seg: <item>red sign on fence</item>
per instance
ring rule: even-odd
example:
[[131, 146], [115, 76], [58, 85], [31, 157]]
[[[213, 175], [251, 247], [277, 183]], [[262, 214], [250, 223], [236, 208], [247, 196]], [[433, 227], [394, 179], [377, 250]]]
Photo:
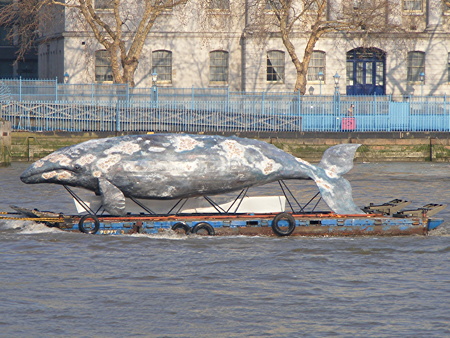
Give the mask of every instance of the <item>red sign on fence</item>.
[[353, 118], [342, 118], [341, 125], [341, 129], [344, 130], [352, 130], [356, 129], [356, 119], [352, 117]]

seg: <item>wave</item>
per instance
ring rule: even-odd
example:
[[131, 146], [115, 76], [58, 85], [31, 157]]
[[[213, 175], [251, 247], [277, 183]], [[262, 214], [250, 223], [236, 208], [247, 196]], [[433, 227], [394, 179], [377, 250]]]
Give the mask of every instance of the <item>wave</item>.
[[38, 234], [45, 233], [60, 232], [61, 230], [55, 228], [51, 228], [42, 223], [37, 223], [33, 221], [13, 220], [0, 220], [0, 231], [15, 231], [20, 234]]

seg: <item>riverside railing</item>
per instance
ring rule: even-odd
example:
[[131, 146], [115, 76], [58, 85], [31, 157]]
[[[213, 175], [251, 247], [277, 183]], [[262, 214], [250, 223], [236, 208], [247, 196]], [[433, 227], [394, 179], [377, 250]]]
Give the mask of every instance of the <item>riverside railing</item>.
[[[450, 107], [446, 96], [362, 96], [333, 95], [329, 96], [301, 95], [297, 93], [261, 92], [233, 92], [226, 88], [176, 88], [166, 87], [134, 88], [124, 84], [78, 84], [58, 83], [57, 79], [53, 80], [0, 79], [0, 100], [1, 108], [0, 117], [11, 122], [14, 130], [27, 130], [44, 131], [57, 130], [80, 131], [169, 131], [192, 132], [291, 131], [450, 131]], [[353, 104], [353, 113], [350, 117], [347, 112]]]
[[[246, 131], [267, 132], [334, 131], [450, 131], [450, 107], [446, 99], [420, 100], [416, 98], [400, 102], [393, 101], [386, 97], [356, 97], [340, 96], [322, 97], [308, 96], [266, 97], [262, 99], [255, 96], [243, 94], [243, 97], [223, 100], [175, 101], [165, 101], [157, 99], [152, 101], [98, 101], [92, 102], [54, 101], [25, 101], [5, 100], [1, 101], [1, 118], [10, 121], [14, 130], [47, 131], [57, 130], [80, 131], [193, 132], [242, 132]], [[352, 117], [346, 113], [350, 105], [354, 105]]]

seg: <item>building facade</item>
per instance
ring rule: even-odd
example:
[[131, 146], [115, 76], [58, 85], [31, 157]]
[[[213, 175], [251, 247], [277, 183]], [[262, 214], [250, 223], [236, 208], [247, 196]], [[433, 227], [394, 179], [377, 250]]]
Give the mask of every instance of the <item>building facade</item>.
[[[16, 63], [18, 47], [17, 37], [12, 41], [7, 38], [9, 27], [0, 26], [0, 78], [16, 78], [18, 77], [34, 79], [38, 78], [38, 61], [37, 50], [33, 48], [26, 53], [22, 59], [17, 62]], [[5, 6], [10, 4], [15, 0], [0, 0], [0, 11]]]
[[[228, 87], [233, 91], [260, 92], [292, 92], [296, 81], [296, 70], [279, 35], [274, 31], [264, 35], [256, 34], [252, 29], [252, 0], [213, 0], [204, 6], [205, 1], [195, 0], [166, 12], [158, 18], [155, 25], [147, 37], [135, 76], [136, 87], [149, 87], [153, 85], [151, 73], [158, 73], [156, 85], [177, 88], [206, 87]], [[391, 22], [402, 28], [391, 32], [373, 33], [362, 30], [349, 32], [330, 32], [320, 38], [315, 45], [308, 71], [307, 95], [330, 95], [336, 93], [354, 95], [445, 95], [450, 93], [450, 7], [445, 0], [389, 0], [389, 9], [381, 21]], [[64, 79], [72, 84], [83, 83], [112, 83], [112, 75], [109, 54], [94, 38], [89, 29], [71, 9], [59, 12], [59, 19], [47, 30], [38, 50], [39, 66], [39, 77]], [[309, 33], [300, 30], [293, 35], [293, 42], [301, 59]], [[327, 17], [331, 20], [343, 10], [346, 0], [328, 0]], [[111, 15], [107, 0], [95, 0], [94, 4], [99, 15]], [[351, 3], [356, 10], [364, 1], [356, 0]], [[133, 28], [133, 22], [128, 22], [127, 27]], [[334, 84], [338, 76], [340, 83]]]

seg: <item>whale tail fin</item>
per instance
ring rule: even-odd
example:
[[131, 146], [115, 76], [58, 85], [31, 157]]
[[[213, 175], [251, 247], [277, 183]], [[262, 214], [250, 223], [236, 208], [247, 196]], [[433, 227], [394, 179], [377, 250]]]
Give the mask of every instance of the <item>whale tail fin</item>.
[[325, 152], [321, 161], [315, 168], [319, 168], [316, 172], [317, 177], [314, 178], [322, 197], [332, 211], [338, 214], [363, 214], [364, 212], [354, 203], [352, 195], [352, 188], [349, 182], [341, 176], [353, 168], [353, 161], [356, 151], [361, 144], [341, 144], [329, 148]]

